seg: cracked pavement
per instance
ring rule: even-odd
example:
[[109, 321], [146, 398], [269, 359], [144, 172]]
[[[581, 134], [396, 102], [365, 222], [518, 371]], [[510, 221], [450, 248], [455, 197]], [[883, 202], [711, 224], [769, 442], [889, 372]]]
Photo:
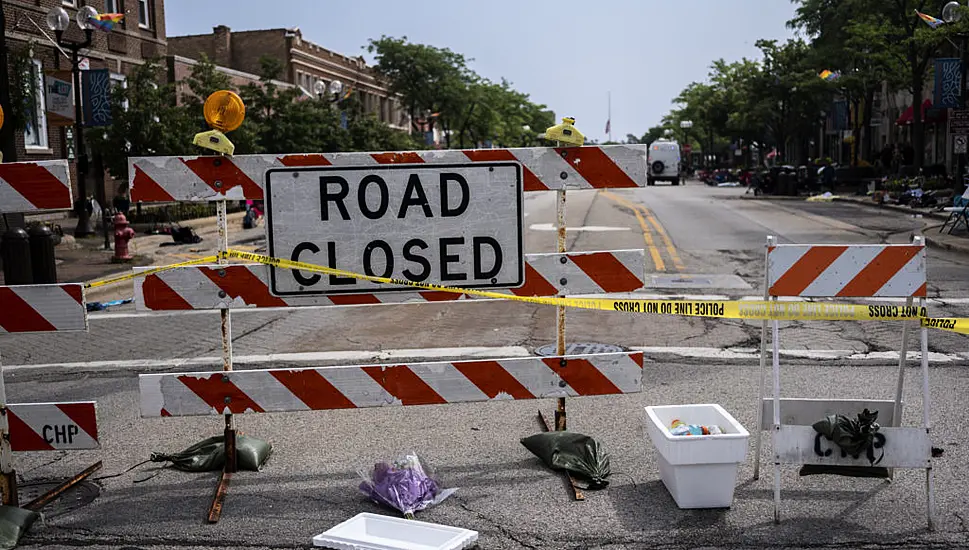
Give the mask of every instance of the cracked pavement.
[[[417, 451], [434, 466], [446, 486], [460, 488], [450, 500], [418, 514], [418, 519], [476, 529], [483, 549], [760, 548], [968, 548], [969, 484], [964, 478], [969, 419], [964, 403], [969, 387], [967, 360], [935, 364], [931, 371], [933, 443], [946, 451], [935, 463], [938, 531], [925, 530], [924, 474], [918, 470], [899, 470], [893, 482], [825, 476], [799, 477], [795, 468], [782, 468], [782, 523], [772, 522], [772, 472], [769, 439], [762, 450], [765, 471], [752, 481], [754, 442], [738, 472], [734, 506], [727, 510], [678, 510], [659, 478], [656, 457], [644, 429], [644, 405], [718, 402], [749, 429], [755, 425], [758, 361], [679, 357], [648, 352], [642, 395], [568, 399], [570, 429], [595, 436], [611, 454], [614, 476], [607, 490], [587, 492], [586, 502], [571, 503], [561, 477], [547, 470], [518, 441], [538, 431], [535, 410], [553, 411], [554, 400], [236, 416], [241, 431], [273, 442], [275, 453], [262, 472], [234, 476], [221, 522], [210, 526], [202, 520], [215, 488], [216, 474], [186, 474], [148, 464], [123, 475], [98, 480], [102, 494], [91, 504], [46, 518], [23, 540], [22, 548], [169, 549], [222, 548], [309, 548], [311, 537], [360, 512], [388, 513], [357, 494], [358, 470], [402, 452]], [[139, 418], [137, 373], [204, 368], [175, 366], [175, 360], [220, 354], [218, 312], [138, 315], [128, 306], [93, 315], [89, 334], [3, 335], [0, 346], [5, 365], [45, 365], [7, 371], [7, 392], [12, 401], [98, 400], [102, 452], [20, 453], [15, 457], [23, 483], [69, 477], [99, 459], [105, 462], [99, 477], [121, 472], [157, 451], [175, 451], [222, 430], [220, 418]], [[849, 204], [741, 199], [743, 189], [716, 189], [693, 183], [676, 188], [664, 186], [614, 193], [649, 208], [667, 232], [689, 274], [732, 274], [745, 279], [751, 289], [649, 289], [649, 293], [755, 296], [763, 293], [763, 246], [768, 233], [785, 242], [905, 242], [924, 227], [924, 220]], [[504, 346], [534, 348], [555, 341], [554, 309], [518, 303], [473, 302], [368, 307], [310, 308], [233, 313], [234, 353], [239, 356], [277, 353]], [[568, 341], [587, 341], [656, 348], [759, 348], [760, 322], [626, 316], [596, 311], [569, 311], [567, 325]], [[783, 363], [784, 396], [888, 399], [894, 394], [896, 361], [821, 361], [793, 358]], [[900, 324], [892, 323], [781, 322], [781, 348], [788, 350], [847, 350], [860, 353], [893, 351], [899, 348]], [[569, 192], [569, 226], [630, 227], [630, 231], [578, 231], [567, 234], [572, 251], [643, 248], [643, 235], [633, 210], [592, 191]], [[949, 251], [928, 250], [930, 296], [955, 303], [931, 302], [930, 315], [969, 316], [969, 259]], [[919, 369], [912, 360], [906, 374], [904, 424], [917, 425], [922, 413]], [[554, 193], [527, 195], [525, 226], [554, 222]], [[929, 350], [947, 355], [969, 352], [969, 337], [937, 331], [929, 333]], [[66, 362], [174, 360], [145, 368], [57, 366]], [[554, 251], [555, 232], [527, 230], [527, 252]], [[260, 368], [333, 364], [327, 361], [295, 362], [284, 358], [259, 364]], [[661, 240], [654, 234], [669, 273], [676, 272]], [[656, 271], [647, 252], [647, 272]]]

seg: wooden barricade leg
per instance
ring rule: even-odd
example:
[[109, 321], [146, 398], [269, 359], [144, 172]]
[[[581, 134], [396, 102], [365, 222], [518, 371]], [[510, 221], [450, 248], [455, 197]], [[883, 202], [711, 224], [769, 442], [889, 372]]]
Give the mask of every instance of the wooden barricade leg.
[[[566, 192], [564, 188], [557, 191], [557, 205], [556, 209], [557, 221], [557, 252], [565, 254], [567, 245], [566, 236]], [[556, 307], [557, 312], [556, 323], [556, 354], [564, 357], [566, 350], [565, 334], [566, 326], [566, 308], [560, 305]], [[566, 404], [564, 396], [558, 399], [555, 415], [555, 431], [563, 431], [567, 429]]]
[[[224, 431], [224, 446], [226, 457], [224, 468], [219, 480], [208, 517], [208, 523], [217, 523], [220, 518], [231, 477], [237, 470], [236, 433], [231, 412], [224, 415], [225, 422]], [[227, 372], [232, 371], [232, 353], [231, 314], [228, 308], [220, 308], [222, 347], [223, 371]], [[220, 256], [218, 261], [220, 265], [225, 265], [229, 262], [222, 254], [228, 250], [228, 234], [226, 201], [222, 200], [217, 203], [217, 219], [219, 235], [219, 248]]]

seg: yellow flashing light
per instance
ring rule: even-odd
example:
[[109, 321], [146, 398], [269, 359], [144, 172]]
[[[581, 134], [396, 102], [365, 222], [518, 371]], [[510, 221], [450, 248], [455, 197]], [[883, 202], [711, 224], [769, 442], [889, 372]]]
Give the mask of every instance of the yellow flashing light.
[[229, 132], [238, 128], [242, 123], [245, 117], [245, 105], [240, 96], [230, 90], [221, 90], [213, 93], [206, 99], [203, 108], [204, 117], [209, 126], [222, 132]]
[[563, 117], [562, 123], [548, 128], [545, 133], [545, 139], [553, 141], [557, 141], [572, 146], [580, 146], [584, 144], [584, 136], [574, 125], [575, 119], [571, 117]]

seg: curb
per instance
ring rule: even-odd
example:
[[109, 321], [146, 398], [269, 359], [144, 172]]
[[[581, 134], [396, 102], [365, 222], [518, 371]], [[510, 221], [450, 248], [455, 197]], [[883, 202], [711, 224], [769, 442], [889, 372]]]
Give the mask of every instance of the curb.
[[857, 200], [840, 197], [832, 199], [833, 201], [858, 205], [881, 210], [889, 210], [912, 215], [921, 215], [926, 218], [932, 218], [944, 221], [949, 217], [935, 212], [927, 212], [914, 209], [907, 207], [895, 205], [881, 204], [881, 205], [868, 201]]
[[939, 238], [923, 234], [923, 238], [925, 239], [927, 245], [934, 248], [941, 249], [963, 254], [969, 254], [969, 242], [962, 244], [961, 243], [955, 244], [937, 239]]

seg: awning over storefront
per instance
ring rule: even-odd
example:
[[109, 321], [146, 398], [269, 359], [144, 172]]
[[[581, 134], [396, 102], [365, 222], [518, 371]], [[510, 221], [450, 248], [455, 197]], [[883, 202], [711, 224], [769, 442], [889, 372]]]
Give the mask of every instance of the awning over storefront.
[[[932, 100], [926, 99], [922, 104], [921, 109], [923, 121], [929, 123], [937, 123], [945, 121], [947, 117], [947, 109], [932, 109]], [[910, 125], [913, 123], [914, 111], [911, 104], [896, 121], [896, 125]]]

